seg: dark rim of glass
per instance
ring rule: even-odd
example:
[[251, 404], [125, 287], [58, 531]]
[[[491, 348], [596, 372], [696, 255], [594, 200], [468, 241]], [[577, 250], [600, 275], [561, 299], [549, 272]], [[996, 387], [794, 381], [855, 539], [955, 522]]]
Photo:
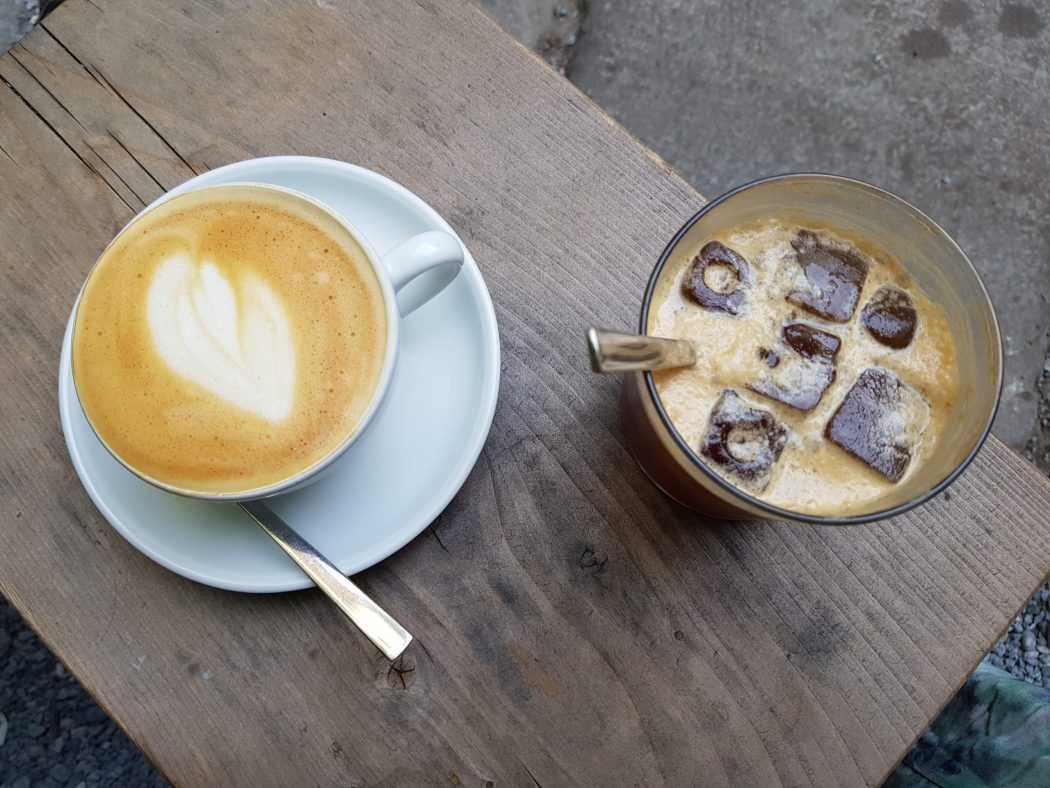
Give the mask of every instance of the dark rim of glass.
[[897, 516], [931, 499], [950, 485], [967, 467], [985, 442], [1000, 404], [1003, 379], [1002, 341], [998, 322], [984, 283], [969, 258], [947, 232], [923, 212], [905, 200], [866, 182], [844, 176], [814, 172], [781, 174], [754, 180], [733, 189], [708, 203], [691, 217], [675, 235], [663, 250], [650, 277], [644, 294], [638, 332], [646, 335], [651, 299], [660, 274], [681, 240], [702, 217], [722, 203], [743, 191], [768, 182], [799, 179], [820, 179], [837, 181], [882, 195], [908, 208], [935, 228], [956, 250], [974, 275], [989, 306], [997, 343], [1000, 349], [995, 402], [978, 439], [965, 458], [937, 484], [914, 499], [890, 508], [859, 515], [844, 517], [831, 517], [794, 512], [762, 501], [724, 480], [704, 463], [682, 438], [668, 416], [657, 393], [651, 372], [642, 373], [650, 399], [667, 431], [688, 459], [718, 487], [778, 520], [792, 520], [821, 525], [846, 525], [861, 524]]

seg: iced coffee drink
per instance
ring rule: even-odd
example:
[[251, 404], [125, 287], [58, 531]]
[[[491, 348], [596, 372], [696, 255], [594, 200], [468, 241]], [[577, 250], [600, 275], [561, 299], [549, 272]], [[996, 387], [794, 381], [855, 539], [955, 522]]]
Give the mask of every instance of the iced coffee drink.
[[907, 276], [907, 261], [893, 259], [874, 244], [831, 227], [799, 225], [777, 218], [726, 229], [669, 261], [652, 297], [648, 333], [693, 341], [700, 361], [693, 367], [654, 372], [657, 393], [675, 429], [708, 467], [728, 482], [770, 504], [802, 513], [828, 516], [864, 509], [905, 480], [930, 456], [944, 430], [959, 390], [955, 344], [943, 311]]

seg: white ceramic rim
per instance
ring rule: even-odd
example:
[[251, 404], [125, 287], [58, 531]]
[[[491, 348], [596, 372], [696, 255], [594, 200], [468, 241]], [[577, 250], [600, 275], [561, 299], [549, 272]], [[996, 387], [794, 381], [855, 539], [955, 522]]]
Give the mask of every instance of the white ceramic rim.
[[[475, 261], [465, 245], [466, 255], [460, 274], [468, 276], [472, 289], [480, 304], [479, 316], [483, 323], [483, 330], [491, 339], [485, 365], [492, 372], [481, 392], [481, 404], [473, 430], [464, 445], [471, 448], [451, 474], [449, 483], [420, 516], [419, 527], [406, 529], [398, 538], [385, 542], [353, 561], [335, 561], [339, 570], [347, 575], [366, 570], [403, 548], [439, 516], [462, 486], [480, 456], [492, 424], [498, 397], [501, 355], [498, 328], [490, 295]], [[90, 498], [103, 516], [126, 541], [155, 562], [179, 575], [212, 587], [247, 593], [276, 593], [311, 588], [315, 584], [304, 575], [294, 580], [263, 585], [256, 583], [217, 579], [198, 572], [150, 548], [119, 518], [93, 483], [74, 439], [69, 402], [80, 403], [68, 390], [72, 383], [70, 351], [73, 316], [71, 311], [62, 346], [59, 375], [59, 410], [64, 436], [73, 466]], [[197, 176], [173, 188], [167, 194], [172, 195], [191, 190], [200, 179], [210, 181], [216, 173], [234, 174], [270, 163], [277, 167], [294, 167], [317, 170], [340, 170], [354, 178], [370, 183], [377, 189], [386, 190], [430, 218], [436, 226], [462, 241], [440, 214], [420, 198], [398, 183], [375, 172], [349, 163], [317, 157], [297, 156], [276, 156], [251, 159], [219, 167]]]
[[[258, 182], [243, 181], [212, 184], [177, 192], [167, 192], [144, 208], [123, 227], [104, 249], [89, 272], [74, 304], [71, 320], [74, 325], [86, 285], [109, 250], [134, 224], [161, 205], [191, 194], [227, 188], [249, 187], [285, 193], [314, 206], [338, 223], [363, 250], [380, 285], [387, 321], [386, 347], [379, 381], [360, 420], [341, 442], [322, 457], [293, 475], [265, 486], [242, 491], [223, 493], [208, 493], [179, 487], [154, 478], [127, 463], [102, 437], [85, 411], [85, 418], [95, 436], [110, 455], [127, 470], [145, 482], [167, 492], [189, 498], [218, 502], [233, 502], [263, 499], [296, 489], [314, 480], [346, 452], [366, 429], [386, 395], [397, 358], [399, 343], [400, 312], [389, 274], [381, 258], [367, 240], [350, 222], [324, 203], [306, 194], [290, 188]], [[80, 401], [74, 369], [73, 379], [75, 396]]]

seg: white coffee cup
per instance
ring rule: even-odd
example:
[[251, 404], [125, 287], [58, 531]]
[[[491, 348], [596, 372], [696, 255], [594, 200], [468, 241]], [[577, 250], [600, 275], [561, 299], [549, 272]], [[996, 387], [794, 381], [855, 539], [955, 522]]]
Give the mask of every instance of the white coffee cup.
[[[446, 232], [436, 230], [425, 232], [407, 239], [385, 254], [379, 255], [364, 236], [345, 217], [322, 202], [295, 190], [264, 183], [237, 182], [210, 186], [166, 195], [142, 211], [122, 229], [118, 239], [140, 218], [176, 196], [237, 186], [279, 192], [315, 206], [341, 225], [364, 252], [379, 282], [387, 318], [385, 354], [380, 375], [371, 399], [362, 416], [338, 445], [324, 457], [296, 473], [268, 485], [247, 491], [229, 492], [202, 492], [183, 489], [153, 478], [126, 462], [111, 449], [88, 418], [94, 432], [113, 457], [131, 472], [146, 482], [171, 493], [204, 500], [233, 502], [265, 498], [297, 490], [323, 477], [359, 439], [385, 399], [397, 360], [401, 319], [417, 309], [442, 291], [456, 276], [464, 260], [464, 251], [458, 239]], [[74, 309], [79, 308], [83, 288]]]

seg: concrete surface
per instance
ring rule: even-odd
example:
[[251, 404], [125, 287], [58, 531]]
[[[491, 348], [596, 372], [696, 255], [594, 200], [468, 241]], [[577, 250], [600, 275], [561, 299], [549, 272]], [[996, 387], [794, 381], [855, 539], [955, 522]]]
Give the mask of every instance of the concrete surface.
[[5, 51], [29, 32], [37, 22], [40, 16], [40, 7], [39, 0], [0, 0], [0, 53]]
[[510, 33], [531, 48], [535, 48], [546, 30], [555, 18], [554, 9], [567, 7], [569, 3], [564, 3], [560, 0], [480, 0], [480, 6]]
[[[1050, 302], [1050, 2], [1033, 5], [952, 0], [915, 4], [882, 0], [794, 3], [725, 2], [714, 0], [590, 0], [568, 77], [708, 197], [758, 177], [788, 171], [817, 170], [854, 176], [896, 192], [928, 213], [954, 236], [980, 269], [997, 309], [1004, 336], [1007, 375], [996, 433], [1021, 450], [1030, 442], [1037, 422], [1037, 379], [1042, 370]], [[553, 17], [550, 0], [482, 0], [482, 7], [532, 46]], [[576, 1], [554, 5], [575, 10]]]

